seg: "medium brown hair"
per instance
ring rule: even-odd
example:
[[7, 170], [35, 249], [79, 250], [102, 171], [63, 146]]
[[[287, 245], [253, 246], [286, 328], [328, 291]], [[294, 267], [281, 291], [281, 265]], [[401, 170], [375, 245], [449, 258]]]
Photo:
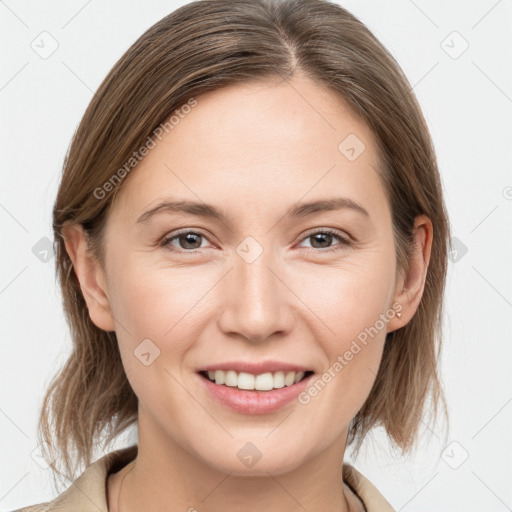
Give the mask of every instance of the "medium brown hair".
[[319, 0], [204, 0], [186, 4], [150, 27], [121, 57], [96, 91], [79, 125], [66, 156], [53, 214], [57, 274], [73, 344], [69, 359], [53, 379], [43, 401], [39, 427], [41, 440], [47, 442], [44, 455], [54, 470], [63, 476], [57, 465], [62, 464], [68, 478], [73, 479], [79, 464], [90, 465], [97, 441], [104, 440], [103, 448], [137, 420], [137, 399], [125, 375], [115, 333], [99, 330], [92, 322], [63, 239], [63, 227], [70, 223], [82, 223], [89, 237], [91, 253], [104, 265], [103, 228], [115, 196], [129, 177], [122, 180], [100, 199], [95, 192], [115, 175], [161, 123], [191, 99], [228, 85], [255, 80], [287, 80], [299, 72], [335, 93], [365, 121], [376, 137], [381, 163], [381, 174], [391, 209], [398, 272], [405, 277], [414, 238], [411, 228], [417, 215], [426, 214], [433, 223], [433, 243], [423, 296], [415, 315], [405, 326], [387, 334], [381, 365], [369, 397], [350, 424], [348, 443], [359, 445], [373, 426], [383, 426], [392, 442], [407, 454], [415, 443], [429, 395], [434, 418], [441, 403], [446, 416], [447, 409], [438, 374], [444, 290], [450, 234], [436, 158], [430, 134], [412, 89], [396, 61], [361, 21], [335, 3]]

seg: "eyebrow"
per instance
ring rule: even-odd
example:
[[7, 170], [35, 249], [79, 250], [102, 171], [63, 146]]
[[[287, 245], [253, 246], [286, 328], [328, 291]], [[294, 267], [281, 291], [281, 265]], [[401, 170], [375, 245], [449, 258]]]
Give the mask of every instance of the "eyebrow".
[[[148, 221], [155, 215], [162, 212], [177, 213], [184, 213], [201, 217], [214, 219], [228, 225], [228, 215], [222, 210], [212, 205], [200, 202], [164, 200], [153, 208], [145, 212], [137, 219], [137, 223], [144, 223]], [[298, 203], [289, 208], [285, 215], [286, 218], [293, 218], [304, 217], [318, 213], [346, 209], [351, 209], [369, 218], [369, 212], [361, 205], [349, 198], [339, 197], [340, 198], [325, 199], [302, 203]]]

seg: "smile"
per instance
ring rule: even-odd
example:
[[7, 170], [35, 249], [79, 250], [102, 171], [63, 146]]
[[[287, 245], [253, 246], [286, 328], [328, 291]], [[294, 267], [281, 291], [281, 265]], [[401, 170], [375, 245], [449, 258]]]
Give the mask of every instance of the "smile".
[[314, 372], [308, 371], [304, 372], [286, 371], [267, 372], [255, 375], [247, 372], [239, 372], [232, 370], [211, 370], [200, 372], [201, 375], [218, 385], [237, 388], [243, 390], [269, 391], [274, 389], [278, 389], [291, 386], [298, 383]]

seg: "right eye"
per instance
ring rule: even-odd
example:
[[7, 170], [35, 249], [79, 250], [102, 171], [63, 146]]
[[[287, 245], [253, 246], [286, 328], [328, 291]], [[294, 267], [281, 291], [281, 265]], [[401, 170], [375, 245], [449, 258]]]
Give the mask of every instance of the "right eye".
[[[178, 232], [165, 237], [160, 244], [163, 247], [172, 252], [187, 253], [195, 253], [195, 250], [201, 248], [201, 239], [207, 239], [203, 234], [190, 230], [182, 230]], [[184, 247], [177, 248], [171, 244], [176, 241]], [[196, 244], [199, 243], [199, 247], [195, 247]], [[194, 247], [188, 247], [189, 245], [193, 245]]]

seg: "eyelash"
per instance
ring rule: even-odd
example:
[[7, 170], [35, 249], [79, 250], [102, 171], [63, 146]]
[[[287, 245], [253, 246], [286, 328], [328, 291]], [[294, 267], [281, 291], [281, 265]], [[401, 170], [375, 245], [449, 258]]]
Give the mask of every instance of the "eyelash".
[[[301, 242], [318, 234], [325, 234], [334, 236], [341, 241], [341, 247], [336, 247], [324, 249], [309, 248], [306, 253], [316, 252], [325, 253], [331, 253], [349, 247], [351, 247], [352, 243], [349, 239], [343, 236], [336, 230], [329, 228], [321, 229], [308, 233], [301, 241]], [[170, 244], [173, 240], [178, 239], [181, 235], [188, 234], [193, 234], [198, 235], [206, 239], [207, 237], [201, 233], [190, 229], [185, 229], [165, 238], [158, 244], [173, 253], [188, 254], [195, 254], [201, 250], [197, 249], [191, 250], [181, 249], [179, 250], [172, 247]]]

